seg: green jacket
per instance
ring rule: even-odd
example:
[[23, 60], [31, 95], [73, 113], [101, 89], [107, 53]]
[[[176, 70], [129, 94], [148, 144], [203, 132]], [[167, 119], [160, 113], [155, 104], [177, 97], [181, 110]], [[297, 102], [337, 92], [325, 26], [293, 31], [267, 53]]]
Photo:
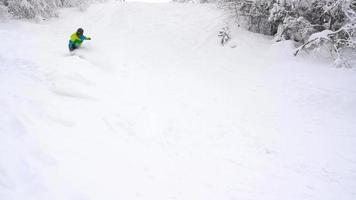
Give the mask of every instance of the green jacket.
[[78, 33], [73, 33], [70, 38], [69, 44], [69, 48], [71, 49], [76, 48], [80, 46], [84, 40], [90, 40], [90, 37], [87, 37], [83, 35], [79, 37], [77, 34]]

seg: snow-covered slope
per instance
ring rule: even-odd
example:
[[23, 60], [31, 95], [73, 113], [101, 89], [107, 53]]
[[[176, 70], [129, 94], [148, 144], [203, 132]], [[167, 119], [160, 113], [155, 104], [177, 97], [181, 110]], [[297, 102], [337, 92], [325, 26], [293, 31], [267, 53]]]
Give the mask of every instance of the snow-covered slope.
[[[2, 41], [0, 54], [0, 200], [61, 200], [142, 199], [219, 200], [242, 199], [265, 200], [299, 200], [303, 199], [322, 200], [351, 200], [356, 198], [356, 92], [355, 88], [356, 74], [354, 69], [335, 69], [326, 61], [313, 61], [309, 58], [291, 56], [289, 43], [273, 44], [269, 38], [239, 29], [233, 29], [233, 40], [224, 47], [219, 45], [217, 33], [226, 23], [224, 15], [212, 5], [123, 3], [114, 2], [92, 6], [85, 14], [71, 9], [61, 11], [60, 18], [37, 24], [29, 22], [12, 21], [0, 24], [0, 37]], [[67, 51], [67, 39], [78, 27], [84, 27], [86, 35], [91, 36], [93, 41], [86, 41], [81, 49], [72, 56]]]

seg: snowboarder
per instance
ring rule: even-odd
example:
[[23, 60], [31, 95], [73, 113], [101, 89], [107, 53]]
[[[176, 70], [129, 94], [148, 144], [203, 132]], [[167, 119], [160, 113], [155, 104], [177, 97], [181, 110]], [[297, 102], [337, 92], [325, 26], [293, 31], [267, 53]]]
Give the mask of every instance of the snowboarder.
[[72, 51], [80, 47], [83, 41], [86, 40], [91, 40], [91, 38], [89, 37], [87, 37], [83, 35], [84, 31], [82, 28], [78, 28], [78, 30], [74, 33], [71, 35], [69, 42], [69, 50]]

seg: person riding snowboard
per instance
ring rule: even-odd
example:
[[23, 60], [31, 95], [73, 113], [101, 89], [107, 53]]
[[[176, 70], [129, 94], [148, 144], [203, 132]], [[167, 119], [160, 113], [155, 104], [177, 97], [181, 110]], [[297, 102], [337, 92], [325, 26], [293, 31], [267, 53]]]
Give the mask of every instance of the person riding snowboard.
[[69, 50], [72, 51], [80, 47], [83, 41], [86, 40], [91, 40], [91, 38], [89, 37], [87, 37], [83, 35], [84, 31], [82, 28], [78, 28], [78, 30], [74, 33], [71, 35], [69, 42]]

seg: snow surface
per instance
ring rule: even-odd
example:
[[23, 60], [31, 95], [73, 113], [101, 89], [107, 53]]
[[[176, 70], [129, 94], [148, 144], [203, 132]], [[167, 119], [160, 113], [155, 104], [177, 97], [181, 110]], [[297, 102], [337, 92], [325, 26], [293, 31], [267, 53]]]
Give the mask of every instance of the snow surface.
[[[115, 200], [119, 199], [242, 200], [356, 200], [356, 69], [341, 69], [332, 67], [331, 60], [292, 56], [293, 44], [288, 42], [273, 44], [271, 38], [238, 29], [232, 29], [232, 39], [224, 48], [219, 44], [218, 31], [227, 24], [224, 14], [212, 5], [179, 4], [169, 3], [155, 4], [113, 2], [91, 6], [85, 14], [73, 9], [62, 10], [59, 19], [52, 19], [39, 24], [20, 21], [12, 21], [0, 24], [1, 47], [0, 52], [0, 114], [0, 200]], [[92, 36], [75, 55], [70, 55], [67, 50], [68, 36], [79, 27], [84, 27], [86, 36]]]

